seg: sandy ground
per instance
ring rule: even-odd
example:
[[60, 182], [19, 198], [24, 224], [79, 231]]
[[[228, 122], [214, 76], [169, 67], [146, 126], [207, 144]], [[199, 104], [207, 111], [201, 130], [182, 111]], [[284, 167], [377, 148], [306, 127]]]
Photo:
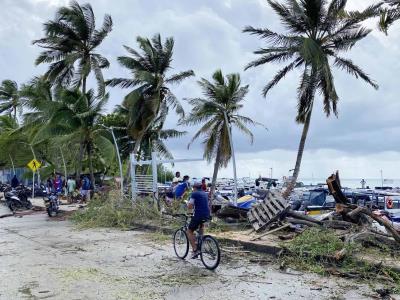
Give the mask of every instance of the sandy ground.
[[214, 272], [206, 271], [199, 260], [182, 261], [176, 258], [170, 242], [155, 241], [156, 235], [139, 231], [124, 231], [101, 229], [77, 231], [69, 221], [51, 221], [43, 211], [21, 217], [9, 217], [0, 220], [0, 299], [231, 299], [371, 299], [370, 295], [374, 294], [369, 287], [351, 280], [322, 277], [312, 274], [305, 274], [291, 270], [280, 271], [273, 262], [263, 265], [251, 263], [246, 254], [239, 257], [223, 255], [220, 267]]

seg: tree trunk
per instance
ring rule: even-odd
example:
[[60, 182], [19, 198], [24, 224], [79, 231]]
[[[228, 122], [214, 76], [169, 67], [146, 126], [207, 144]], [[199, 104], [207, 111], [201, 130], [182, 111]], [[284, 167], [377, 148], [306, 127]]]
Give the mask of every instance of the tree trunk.
[[14, 113], [14, 119], [16, 122], [17, 118], [16, 120], [17, 111], [17, 107], [15, 106], [13, 107]]
[[219, 167], [221, 154], [220, 147], [219, 145], [218, 149], [214, 166], [214, 169], [213, 174], [211, 187], [210, 191], [210, 195], [209, 200], [210, 198], [210, 203], [211, 205], [211, 201], [214, 199], [214, 195], [216, 188], [216, 184]]
[[304, 124], [301, 138], [298, 150], [296, 162], [294, 170], [293, 175], [286, 189], [282, 195], [286, 200], [292, 192], [295, 187], [298, 177], [300, 170], [301, 163], [307, 137], [312, 113], [312, 108], [311, 108], [307, 116]]
[[89, 161], [89, 164], [90, 178], [92, 185], [93, 189], [95, 186], [95, 180], [93, 167], [92, 160], [92, 149], [91, 145], [88, 145], [87, 148], [88, 157]]
[[76, 175], [76, 181], [79, 182], [82, 170], [82, 163], [84, 152], [84, 144], [81, 140], [80, 145], [78, 160], [78, 163]]

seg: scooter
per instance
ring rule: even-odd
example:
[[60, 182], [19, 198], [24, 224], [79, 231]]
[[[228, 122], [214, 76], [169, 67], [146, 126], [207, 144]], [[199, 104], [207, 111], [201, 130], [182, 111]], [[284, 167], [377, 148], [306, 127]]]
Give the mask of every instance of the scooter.
[[51, 193], [46, 197], [45, 196], [44, 201], [47, 213], [48, 213], [49, 217], [56, 217], [59, 211], [59, 202], [57, 194], [53, 193]]
[[14, 190], [12, 190], [4, 193], [6, 203], [10, 210], [14, 212], [15, 210], [23, 208], [30, 209], [32, 208], [32, 204], [25, 194], [21, 193], [21, 195], [18, 191]]

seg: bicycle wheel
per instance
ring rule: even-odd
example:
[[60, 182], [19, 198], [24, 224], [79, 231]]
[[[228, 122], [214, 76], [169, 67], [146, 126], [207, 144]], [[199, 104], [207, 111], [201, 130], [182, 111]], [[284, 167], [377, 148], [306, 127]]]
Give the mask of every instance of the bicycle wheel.
[[182, 229], [178, 229], [174, 234], [173, 238], [173, 242], [174, 250], [178, 258], [185, 259], [188, 254], [189, 250], [189, 241], [186, 232]]
[[207, 235], [203, 237], [201, 245], [200, 254], [201, 260], [203, 264], [207, 269], [212, 270], [216, 269], [218, 267], [220, 260], [220, 249], [217, 240], [212, 237], [208, 235]]

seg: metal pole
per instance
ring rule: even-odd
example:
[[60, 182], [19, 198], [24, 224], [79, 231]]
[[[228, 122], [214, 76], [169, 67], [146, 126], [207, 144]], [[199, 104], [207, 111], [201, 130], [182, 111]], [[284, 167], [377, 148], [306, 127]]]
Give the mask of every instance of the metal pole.
[[135, 170], [136, 164], [134, 163], [135, 157], [136, 156], [132, 153], [130, 153], [130, 168], [131, 182], [131, 186], [132, 202], [135, 202], [136, 198], [137, 190], [136, 185]]
[[234, 176], [234, 204], [236, 207], [237, 203], [237, 183], [236, 164], [234, 150], [232, 137], [230, 123], [229, 125], [227, 114], [225, 110], [224, 112], [224, 116], [228, 132], [228, 135], [230, 142], [232, 157], [233, 168]]
[[15, 170], [15, 168], [13, 160], [10, 154], [9, 155], [10, 159], [12, 164], [13, 174], [16, 175]]
[[35, 186], [34, 185], [35, 181], [34, 183], [35, 176], [35, 172], [33, 171], [32, 170], [33, 176], [33, 178], [32, 183], [33, 181], [32, 190], [32, 201], [34, 198]]
[[125, 195], [124, 194], [124, 189], [123, 184], [124, 180], [123, 177], [123, 173], [121, 159], [118, 145], [114, 132], [112, 128], [110, 128], [111, 133], [113, 138], [116, 149], [116, 152], [119, 166], [120, 174], [120, 180], [121, 196]]
[[[64, 168], [65, 179], [65, 183], [67, 183], [67, 170], [65, 161], [62, 149], [63, 148], [59, 147], [61, 154], [62, 159]], [[65, 196], [67, 196], [67, 188], [65, 188]]]
[[152, 152], [151, 154], [152, 158], [152, 168], [153, 186], [153, 193], [154, 193], [157, 200], [158, 202], [158, 182], [157, 165], [157, 154], [156, 152]]
[[121, 160], [118, 143], [117, 142], [113, 129], [105, 126], [106, 125], [101, 124], [101, 126], [110, 131], [112, 135], [116, 150], [117, 157], [119, 166], [120, 174], [120, 182], [121, 195], [123, 198], [124, 193], [124, 189], [123, 184], [124, 180], [123, 175], [122, 165]]

